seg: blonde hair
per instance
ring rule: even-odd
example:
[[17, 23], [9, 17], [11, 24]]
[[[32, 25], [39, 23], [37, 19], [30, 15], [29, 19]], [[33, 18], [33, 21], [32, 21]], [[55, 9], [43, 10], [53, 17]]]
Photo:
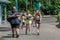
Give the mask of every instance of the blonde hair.
[[38, 10], [36, 10], [36, 12], [35, 17], [37, 15], [42, 16], [40, 11]]
[[27, 10], [27, 14], [30, 14], [30, 12], [31, 11]]

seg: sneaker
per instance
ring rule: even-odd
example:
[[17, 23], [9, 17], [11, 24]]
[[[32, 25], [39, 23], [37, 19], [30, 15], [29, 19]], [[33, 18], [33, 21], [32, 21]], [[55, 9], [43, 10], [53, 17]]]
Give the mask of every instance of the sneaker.
[[27, 36], [27, 32], [26, 30], [26, 34]]
[[18, 38], [20, 36], [18, 35], [15, 37]]
[[40, 35], [38, 32], [37, 35]]
[[12, 34], [12, 37], [14, 37], [14, 34]]

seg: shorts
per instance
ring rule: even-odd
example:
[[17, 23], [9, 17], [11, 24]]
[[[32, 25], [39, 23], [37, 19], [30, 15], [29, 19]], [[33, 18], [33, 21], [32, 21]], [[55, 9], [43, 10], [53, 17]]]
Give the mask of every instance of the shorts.
[[11, 28], [19, 28], [21, 26], [18, 24], [11, 24]]
[[26, 20], [26, 24], [31, 24], [33, 22], [30, 20]]
[[40, 21], [41, 20], [37, 20], [36, 19], [35, 24], [38, 23], [36, 24], [41, 24]]
[[25, 25], [25, 22], [22, 22], [23, 25]]

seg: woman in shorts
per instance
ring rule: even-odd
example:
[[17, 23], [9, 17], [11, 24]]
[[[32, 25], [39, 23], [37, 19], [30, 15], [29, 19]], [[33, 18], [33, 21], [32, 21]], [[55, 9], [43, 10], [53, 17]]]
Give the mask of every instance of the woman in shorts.
[[34, 17], [35, 15], [35, 22], [37, 30], [37, 35], [39, 35], [40, 27], [42, 17], [41, 12], [38, 11], [40, 10], [36, 10]]
[[32, 15], [31, 15], [29, 10], [28, 9], [26, 16], [26, 35], [28, 30], [31, 35], [31, 29], [32, 19]]

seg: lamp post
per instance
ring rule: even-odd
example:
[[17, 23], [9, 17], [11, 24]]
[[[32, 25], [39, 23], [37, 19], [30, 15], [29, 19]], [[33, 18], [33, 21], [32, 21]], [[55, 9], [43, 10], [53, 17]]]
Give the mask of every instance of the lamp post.
[[14, 0], [16, 1], [16, 10], [18, 13], [18, 0]]
[[7, 19], [6, 8], [6, 3], [5, 5], [5, 25], [7, 21]]
[[2, 23], [2, 7], [0, 3], [0, 26]]

